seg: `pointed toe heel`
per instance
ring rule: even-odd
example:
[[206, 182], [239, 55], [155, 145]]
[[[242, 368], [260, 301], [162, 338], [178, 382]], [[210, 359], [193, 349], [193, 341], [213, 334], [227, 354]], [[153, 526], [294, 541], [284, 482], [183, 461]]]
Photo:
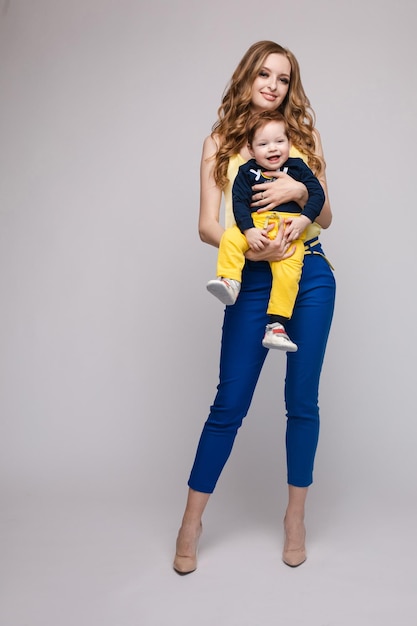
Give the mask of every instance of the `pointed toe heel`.
[[179, 544], [181, 529], [180, 530], [177, 541], [177, 548], [173, 564], [173, 568], [175, 572], [181, 576], [184, 576], [193, 573], [197, 568], [197, 561], [198, 545], [199, 541], [202, 531], [202, 526], [200, 526], [199, 532], [198, 532], [194, 542], [193, 550], [191, 555], [187, 555], [181, 554], [181, 550], [179, 548]]
[[[299, 567], [301, 565], [305, 562], [307, 558], [305, 544], [305, 538], [306, 534], [304, 524], [302, 526], [302, 532], [299, 531], [300, 536], [297, 542], [297, 544], [299, 540], [299, 547], [290, 549], [287, 547], [289, 544], [288, 533], [284, 527], [285, 534], [285, 538], [284, 547], [282, 555], [282, 559], [285, 564], [290, 567], [293, 568]], [[284, 525], [285, 527], [286, 520], [284, 520]], [[294, 536], [293, 539], [294, 542]]]
[[284, 550], [283, 552], [282, 559], [285, 564], [290, 567], [293, 568], [299, 567], [301, 565], [305, 562], [307, 557], [305, 547], [300, 547], [302, 548], [291, 550]]
[[197, 556], [191, 557], [183, 556], [176, 554], [174, 559], [173, 568], [175, 572], [181, 576], [184, 576], [193, 573], [197, 568]]

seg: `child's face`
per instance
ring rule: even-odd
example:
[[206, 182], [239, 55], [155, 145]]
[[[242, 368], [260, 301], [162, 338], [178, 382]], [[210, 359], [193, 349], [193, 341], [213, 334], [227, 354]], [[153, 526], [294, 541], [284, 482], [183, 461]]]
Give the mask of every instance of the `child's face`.
[[253, 141], [252, 146], [248, 146], [249, 152], [259, 165], [267, 170], [278, 170], [285, 162], [289, 157], [290, 143], [286, 133], [284, 122], [275, 121], [271, 121], [266, 123], [263, 127], [256, 132]]

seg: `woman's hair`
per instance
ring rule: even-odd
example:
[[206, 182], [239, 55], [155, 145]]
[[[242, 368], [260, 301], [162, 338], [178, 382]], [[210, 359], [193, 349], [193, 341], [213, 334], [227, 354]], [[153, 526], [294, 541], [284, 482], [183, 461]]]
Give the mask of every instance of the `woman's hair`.
[[290, 130], [283, 114], [279, 110], [274, 111], [265, 111], [256, 114], [250, 117], [246, 129], [246, 135], [247, 143], [252, 146], [256, 133], [264, 127], [264, 126], [270, 122], [281, 122], [284, 126], [285, 133], [288, 139], [290, 138]]
[[298, 61], [292, 53], [275, 42], [269, 41], [261, 41], [252, 45], [244, 55], [233, 74], [229, 84], [224, 93], [221, 104], [218, 110], [218, 119], [212, 129], [212, 136], [217, 139], [218, 148], [215, 159], [214, 177], [217, 185], [222, 189], [227, 185], [227, 170], [230, 157], [238, 152], [245, 143], [247, 135], [247, 123], [252, 114], [251, 107], [252, 87], [255, 80], [264, 64], [266, 58], [271, 54], [281, 54], [287, 58], [291, 67], [291, 73], [288, 93], [278, 109], [285, 117], [290, 133], [293, 144], [306, 155], [310, 167], [317, 176], [323, 169], [323, 162], [315, 153], [316, 144], [313, 132], [315, 120], [314, 113], [302, 86]]

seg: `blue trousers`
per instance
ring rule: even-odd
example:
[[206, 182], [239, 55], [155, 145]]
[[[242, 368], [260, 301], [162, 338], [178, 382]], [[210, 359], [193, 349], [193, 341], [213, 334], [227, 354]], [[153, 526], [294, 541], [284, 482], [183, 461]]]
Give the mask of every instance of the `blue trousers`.
[[[247, 261], [243, 273], [241, 292], [235, 305], [226, 307], [222, 334], [219, 382], [215, 399], [203, 428], [188, 484], [194, 490], [211, 494], [231, 452], [237, 432], [249, 409], [255, 388], [268, 351], [262, 345], [262, 340], [268, 320], [266, 313], [272, 281], [269, 264], [261, 262], [256, 263]], [[320, 244], [314, 247], [315, 254], [305, 255], [299, 291], [292, 318], [286, 323], [286, 329], [290, 337], [298, 346], [298, 352], [287, 353], [287, 367], [285, 379], [287, 478], [289, 484], [300, 487], [307, 487], [313, 482], [313, 468], [319, 433], [318, 387], [323, 360], [334, 309], [335, 283], [333, 273], [325, 259], [319, 255], [322, 251]]]

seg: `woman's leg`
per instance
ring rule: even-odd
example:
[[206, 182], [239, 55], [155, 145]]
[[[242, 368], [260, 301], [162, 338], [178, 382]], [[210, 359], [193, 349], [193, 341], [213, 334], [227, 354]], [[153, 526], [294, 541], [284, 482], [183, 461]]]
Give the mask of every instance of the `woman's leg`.
[[268, 351], [261, 345], [267, 318], [266, 311], [271, 285], [271, 275], [269, 266], [265, 264], [262, 270], [244, 269], [241, 292], [235, 305], [226, 307], [223, 329], [220, 364], [220, 379], [215, 400], [201, 435], [189, 481], [189, 490], [187, 503], [177, 541], [177, 551], [173, 567], [180, 573], [188, 573], [196, 569], [196, 553], [198, 539], [201, 533], [203, 512], [232, 449], [237, 432], [249, 408], [259, 375]]
[[307, 487], [296, 487], [292, 485], [288, 485], [288, 504], [284, 521], [285, 539], [283, 553], [283, 559], [286, 564], [292, 567], [296, 567], [306, 561], [304, 516], [305, 516], [305, 505], [308, 489]]
[[297, 352], [287, 354], [287, 368], [285, 386], [285, 398], [287, 414], [287, 431], [286, 435], [288, 478], [288, 484], [300, 487], [307, 487], [312, 483], [314, 460], [318, 441], [319, 423], [318, 391], [321, 371], [334, 308], [335, 284], [333, 274], [327, 263], [322, 257], [306, 255], [299, 291], [293, 315], [286, 326], [292, 339], [298, 346]]
[[196, 491], [190, 488], [188, 494], [187, 502], [176, 544], [176, 553], [173, 568], [180, 574], [185, 574], [193, 572], [197, 566], [197, 550], [198, 542], [202, 529], [202, 516], [208, 501], [210, 494]]
[[319, 433], [319, 420], [318, 393], [320, 376], [334, 308], [335, 288], [334, 276], [326, 261], [320, 256], [306, 255], [299, 291], [293, 316], [286, 326], [292, 339], [298, 346], [298, 352], [287, 354], [287, 371], [285, 389], [285, 394], [287, 413], [287, 430], [286, 437], [289, 498], [285, 519], [286, 539], [284, 549], [284, 560], [290, 564], [300, 564], [305, 558], [302, 553], [305, 538], [304, 513], [307, 488], [313, 481], [313, 468]]
[[202, 492], [211, 493], [231, 452], [237, 432], [249, 409], [253, 395], [267, 352], [262, 343], [267, 318], [266, 311], [271, 283], [270, 267], [265, 263], [265, 271], [244, 269], [241, 292], [235, 305], [226, 307], [223, 329], [221, 350], [219, 383], [216, 396], [207, 420], [204, 425], [188, 484], [191, 489]]

